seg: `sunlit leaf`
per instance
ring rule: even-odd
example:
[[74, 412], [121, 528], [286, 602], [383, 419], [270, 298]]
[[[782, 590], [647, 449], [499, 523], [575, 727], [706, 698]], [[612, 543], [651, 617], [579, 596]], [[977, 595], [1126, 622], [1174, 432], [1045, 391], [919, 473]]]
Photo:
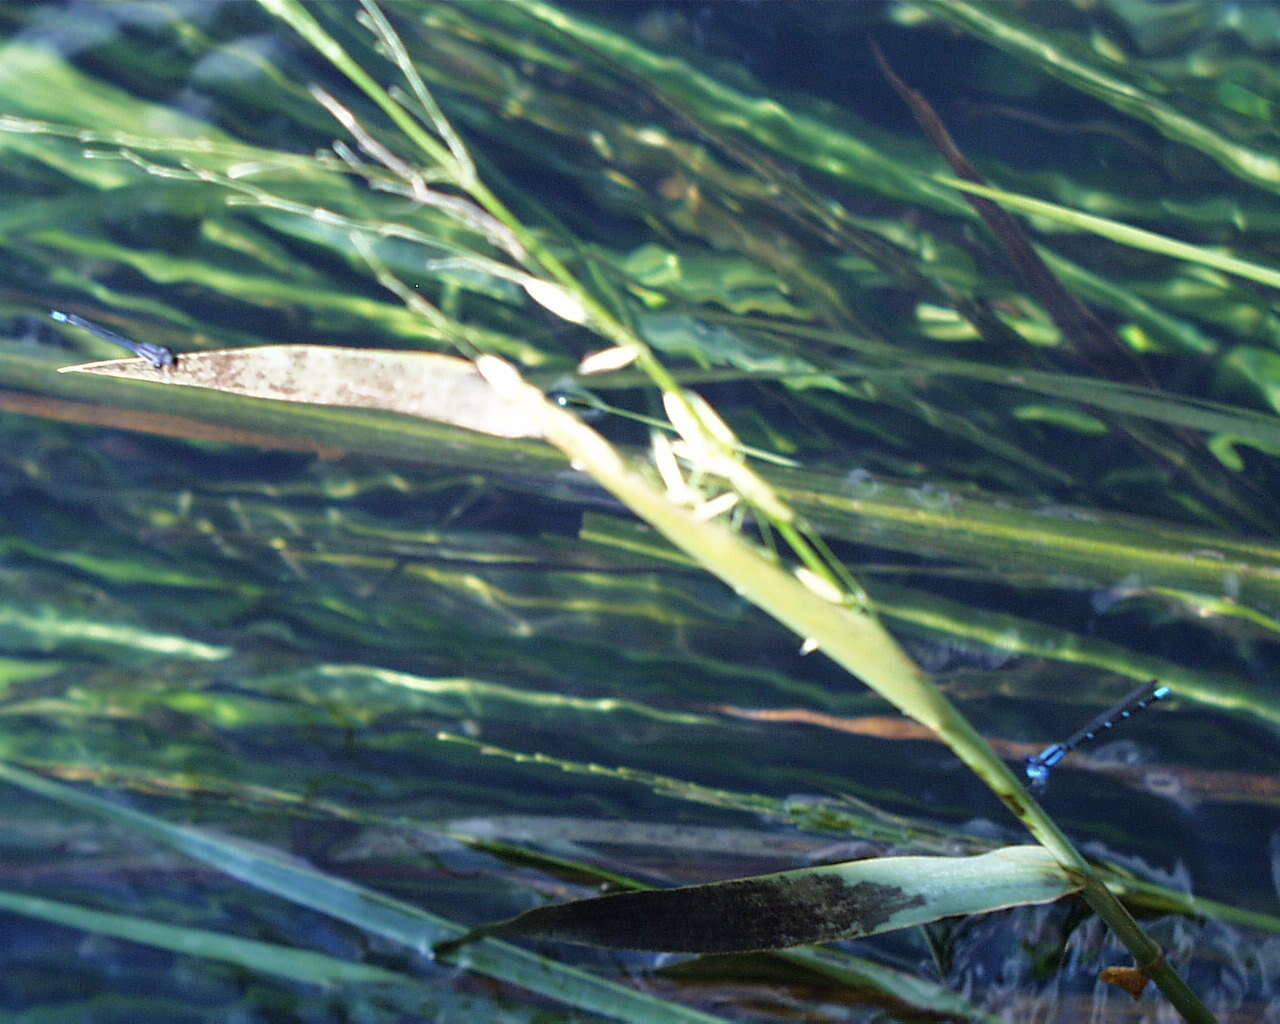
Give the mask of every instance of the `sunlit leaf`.
[[447, 948], [487, 935], [520, 936], [618, 948], [688, 952], [746, 952], [841, 940], [917, 925], [949, 916], [987, 912], [1025, 904], [1049, 902], [1080, 888], [1043, 847], [1009, 847], [975, 857], [899, 857], [879, 858], [671, 889], [624, 893], [537, 908], [503, 922], [478, 928]]
[[279, 401], [390, 410], [507, 438], [539, 436], [537, 427], [500, 399], [470, 361], [442, 354], [302, 345], [282, 345], [185, 353], [172, 366], [155, 367], [143, 359], [118, 359], [64, 367], [62, 372], [78, 372], [202, 388]]

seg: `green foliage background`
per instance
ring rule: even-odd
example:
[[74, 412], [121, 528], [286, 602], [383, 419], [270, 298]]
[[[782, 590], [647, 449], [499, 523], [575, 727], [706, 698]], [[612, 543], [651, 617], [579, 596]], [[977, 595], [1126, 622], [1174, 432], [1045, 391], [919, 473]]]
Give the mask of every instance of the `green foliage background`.
[[[124, 822], [98, 826], [42, 797], [14, 797], [5, 845], [10, 920], [27, 928], [39, 898], [82, 909], [7, 952], [12, 1005], [90, 1019], [333, 1017], [465, 1019], [781, 1019], [798, 1000], [810, 1019], [846, 1019], [859, 999], [906, 1020], [917, 1011], [980, 1018], [1013, 998], [1067, 1005], [1117, 953], [1097, 926], [1055, 906], [847, 950], [671, 965], [555, 947], [483, 990], [410, 952], [367, 914], [328, 916], [344, 879], [467, 924], [615, 884], [696, 882], [875, 852], [974, 852], [1018, 834], [1002, 808], [920, 731], [646, 531], [549, 448], [352, 410], [292, 408], [54, 374], [57, 365], [110, 353], [50, 328], [44, 312], [63, 307], [175, 349], [304, 341], [451, 351], [460, 341], [513, 360], [544, 387], [592, 385], [585, 400], [661, 417], [657, 390], [636, 370], [574, 383], [573, 367], [602, 341], [532, 301], [485, 226], [418, 203], [307, 91], [317, 83], [403, 160], [414, 151], [384, 114], [262, 4], [95, 4], [66, 15], [52, 4], [0, 10], [0, 230], [6, 255], [0, 617], [0, 754], [6, 762], [100, 788], [145, 811], [298, 852], [316, 867], [273, 898], [158, 853]], [[1276, 834], [1277, 463], [1276, 193], [1280, 183], [1266, 7], [1230, 26], [1213, 22], [1214, 5], [1179, 4], [1184, 22], [1132, 3], [1019, 7], [949, 2], [741, 6], [739, 20], [699, 8], [403, 1], [386, 7], [415, 65], [476, 158], [480, 176], [549, 250], [751, 444], [792, 461], [758, 471], [836, 549], [879, 615], [1009, 759], [1031, 754], [1134, 684], [1158, 676], [1179, 702], [1131, 734], [1157, 761], [1078, 761], [1093, 774], [1060, 771], [1048, 802], [1065, 827], [1141, 873], [1126, 892], [1141, 912], [1178, 912], [1150, 926], [1171, 957], [1206, 972], [1205, 1000], [1223, 1010], [1277, 998], [1261, 961], [1218, 959], [1275, 927], [1265, 837]], [[957, 191], [869, 59], [868, 35], [937, 107], [992, 184], [1238, 258], [1244, 271], [1113, 243], [1046, 217], [1028, 223], [1047, 263], [1115, 332], [1123, 347], [1101, 353], [1060, 331]], [[351, 3], [308, 6], [375, 81], [406, 87]], [[202, 960], [161, 929], [142, 958], [89, 910], [180, 927]], [[1018, 937], [1006, 989], [986, 984], [957, 1006], [996, 935]], [[354, 239], [443, 315], [426, 320], [379, 285]], [[640, 453], [643, 427], [607, 416], [598, 428]], [[280, 963], [256, 948], [220, 953], [219, 934], [271, 944]], [[271, 858], [235, 847], [260, 880]], [[284, 963], [293, 946], [326, 956]], [[526, 994], [533, 973], [559, 986]], [[1178, 892], [1187, 868], [1200, 901]]]

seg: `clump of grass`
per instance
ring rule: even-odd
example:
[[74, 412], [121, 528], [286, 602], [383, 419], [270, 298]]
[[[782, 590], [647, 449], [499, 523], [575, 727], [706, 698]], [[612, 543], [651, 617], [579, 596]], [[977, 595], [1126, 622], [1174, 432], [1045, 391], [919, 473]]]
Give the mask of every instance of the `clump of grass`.
[[[1206, 1014], [1093, 870], [995, 752], [905, 653], [886, 623], [938, 640], [1171, 682], [1180, 695], [1275, 722], [1274, 710], [1236, 678], [1065, 628], [1033, 601], [983, 604], [981, 589], [1134, 588], [1215, 623], [1273, 634], [1274, 548], [1242, 531], [1274, 531], [1266, 487], [1238, 469], [1262, 466], [1278, 435], [1270, 414], [1083, 373], [1063, 332], [1009, 276], [978, 269], [991, 256], [953, 192], [914, 142], [791, 108], [545, 4], [395, 8], [402, 36], [373, 3], [361, 4], [368, 36], [301, 4], [263, 0], [263, 7], [309, 42], [350, 84], [278, 88], [312, 133], [321, 108], [342, 126], [343, 142], [310, 156], [280, 152], [190, 123], [143, 135], [147, 105], [101, 90], [97, 126], [57, 125], [38, 109], [8, 119], [9, 139], [47, 167], [74, 166], [86, 185], [143, 209], [151, 190], [198, 209], [206, 260], [185, 268], [147, 248], [108, 240], [86, 245], [46, 227], [43, 245], [119, 263], [156, 282], [185, 273], [200, 289], [222, 291], [212, 323], [285, 303], [307, 311], [311, 326], [473, 355], [492, 386], [570, 461], [654, 529], [640, 535], [605, 517], [588, 519], [573, 556], [643, 558], [643, 567], [700, 565], [878, 693], [942, 738], [1083, 887], [1087, 900], [1190, 1020]], [[143, 429], [187, 430], [146, 413], [233, 419], [242, 430], [433, 459], [446, 443], [453, 468], [553, 486], [565, 463], [531, 442], [502, 442], [333, 409], [271, 411], [219, 397], [112, 391], [66, 382], [61, 395], [119, 402]], [[1267, 280], [1259, 259], [1214, 257], [1117, 282], [1068, 239], [1052, 238], [1045, 261], [1087, 300], [1127, 320], [1121, 333], [1139, 353], [1218, 355], [1218, 343], [1179, 301], [1190, 285], [1214, 289], [1216, 325], [1268, 317], [1248, 287], [1209, 268]], [[625, 450], [545, 396], [584, 356], [611, 371], [581, 382], [667, 422], [647, 450]], [[629, 238], [613, 241], [579, 209], [553, 208], [470, 151], [473, 133], [538, 156], [547, 172], [575, 181], [603, 213], [625, 218]], [[274, 512], [236, 499], [237, 527], [216, 526], [225, 557], [272, 548], [295, 574], [357, 570], [359, 517], [349, 514], [350, 547], [328, 552], [263, 532]], [[529, 611], [468, 573], [430, 570], [397, 554], [407, 542], [380, 532], [376, 590], [418, 573], [457, 595], [475, 594], [504, 626], [475, 627], [483, 643], [519, 629]], [[187, 327], [210, 346], [257, 339], [253, 327], [210, 330], [167, 288], [129, 297], [79, 272], [67, 292], [150, 315], [161, 331]], [[374, 630], [360, 602], [326, 598], [311, 610], [313, 629]], [[389, 600], [381, 610], [410, 638], [466, 619]], [[270, 721], [267, 706], [212, 699], [182, 706], [207, 721]], [[322, 265], [298, 265], [294, 253], [317, 254], [385, 287], [358, 295], [332, 289]], [[540, 962], [579, 1006], [604, 1009], [567, 964]], [[893, 576], [952, 574], [973, 589], [962, 601]], [[900, 564], [850, 571], [851, 541], [902, 554]], [[479, 749], [577, 770], [593, 762], [493, 744]], [[157, 529], [173, 525], [173, 513], [138, 496], [128, 515]], [[1126, 243], [1139, 236], [1059, 211], [1059, 222]], [[991, 38], [1026, 40], [971, 7], [959, 11]], [[1107, 201], [1135, 217], [1151, 213], [1141, 194], [1114, 188]], [[255, 587], [217, 572], [227, 603], [247, 607]], [[615, 584], [592, 579], [583, 588], [604, 617]], [[859, 438], [870, 472], [850, 474], [844, 438]], [[349, 716], [373, 715], [366, 694], [333, 696]], [[53, 390], [27, 356], [10, 355], [6, 365]], [[114, 159], [70, 162], [69, 138]], [[749, 448], [779, 450], [802, 469], [750, 458]], [[1266, 379], [1235, 352], [1236, 386]], [[702, 792], [698, 799], [778, 810], [766, 802]], [[680, 786], [620, 769], [617, 776], [662, 790]], [[734, 385], [768, 397], [759, 409], [734, 400]], [[60, 62], [42, 69], [69, 89], [76, 73]], [[1233, 166], [1211, 138], [1179, 136]], [[585, 714], [564, 694], [550, 694], [544, 706]], [[730, 383], [716, 407], [693, 388]], [[549, 550], [535, 544], [511, 555], [535, 565]], [[306, 538], [321, 524], [299, 518], [288, 535]], [[468, 686], [470, 702], [497, 702], [495, 692]], [[1064, 179], [1065, 205], [1090, 185]], [[917, 555], [951, 562], [918, 572]], [[1159, 242], [1159, 252], [1181, 259], [1190, 251]], [[1080, 451], [1059, 459], [1062, 435]], [[563, 81], [593, 82], [588, 96]], [[101, 556], [81, 561], [107, 573]]]

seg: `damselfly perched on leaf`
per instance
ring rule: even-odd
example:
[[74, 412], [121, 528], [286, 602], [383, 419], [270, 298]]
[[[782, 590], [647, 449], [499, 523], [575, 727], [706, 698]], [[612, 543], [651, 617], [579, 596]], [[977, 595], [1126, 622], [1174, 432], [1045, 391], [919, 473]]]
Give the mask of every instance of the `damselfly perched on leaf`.
[[175, 357], [172, 351], [166, 347], [132, 340], [75, 314], [55, 310], [50, 312], [51, 319], [86, 331], [102, 339], [127, 348], [137, 356], [147, 361], [156, 368], [171, 366], [175, 363]]

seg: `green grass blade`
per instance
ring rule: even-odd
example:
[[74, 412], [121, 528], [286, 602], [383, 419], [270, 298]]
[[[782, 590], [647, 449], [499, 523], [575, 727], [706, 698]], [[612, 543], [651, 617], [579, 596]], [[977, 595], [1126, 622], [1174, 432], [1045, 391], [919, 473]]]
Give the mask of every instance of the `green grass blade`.
[[1234, 141], [1202, 120], [1186, 114], [1148, 88], [1150, 81], [1125, 77], [1114, 63], [1105, 63], [1082, 46], [1077, 47], [1049, 33], [1031, 28], [1011, 5], [974, 3], [970, 0], [912, 0], [916, 5], [1041, 69], [1122, 112], [1153, 125], [1166, 136], [1201, 150], [1243, 179], [1274, 192], [1280, 190], [1280, 159], [1274, 154]]
[[133, 916], [107, 912], [12, 891], [0, 891], [0, 909], [87, 931], [169, 950], [173, 952], [234, 963], [250, 969], [317, 985], [364, 983], [422, 984], [421, 980], [372, 965], [348, 962], [323, 954], [196, 928], [172, 925]]
[[[243, 882], [297, 904], [311, 908], [424, 953], [446, 939], [455, 938], [467, 931], [456, 923], [339, 878], [322, 873], [300, 861], [262, 847], [169, 822], [0, 762], [0, 780], [116, 823], [222, 871]], [[676, 1021], [691, 1024], [719, 1024], [720, 1018], [662, 1000], [500, 942], [484, 941], [459, 952], [454, 963], [580, 1008], [635, 1022]]]
[[998, 202], [1002, 205], [1077, 230], [1092, 233], [1124, 245], [1211, 267], [1272, 287], [1280, 287], [1280, 271], [1139, 228], [1015, 193], [938, 174], [935, 179], [961, 191], [973, 193]]

